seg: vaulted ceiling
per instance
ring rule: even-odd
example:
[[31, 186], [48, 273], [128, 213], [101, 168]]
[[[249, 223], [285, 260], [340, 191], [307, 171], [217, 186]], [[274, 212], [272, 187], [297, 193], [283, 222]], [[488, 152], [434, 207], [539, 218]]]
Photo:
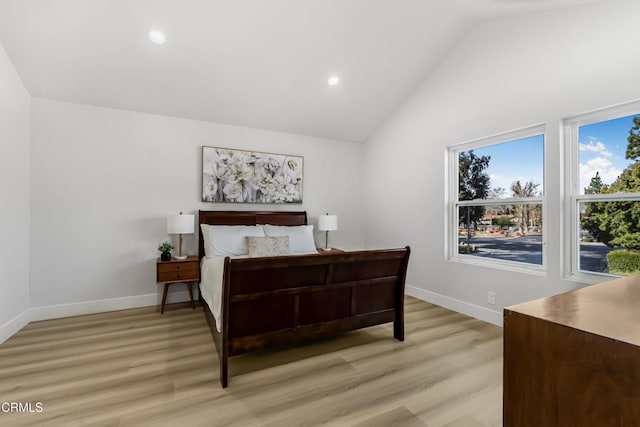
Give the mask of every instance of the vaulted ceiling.
[[[31, 95], [37, 97], [354, 141], [365, 141], [421, 82], [473, 25], [485, 20], [561, 7], [577, 6], [597, 0], [0, 0], [0, 39]], [[159, 45], [151, 42], [147, 34], [155, 28], [166, 34], [166, 43]], [[337, 85], [329, 86], [326, 80], [335, 75], [341, 80]]]

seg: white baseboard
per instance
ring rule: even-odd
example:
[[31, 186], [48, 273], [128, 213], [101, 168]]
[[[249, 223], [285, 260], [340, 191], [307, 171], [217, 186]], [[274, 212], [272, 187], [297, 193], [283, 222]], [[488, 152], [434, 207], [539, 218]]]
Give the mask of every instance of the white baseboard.
[[156, 305], [158, 298], [156, 294], [148, 294], [136, 296], [116, 298], [55, 305], [31, 307], [29, 310], [31, 313], [31, 321], [36, 321], [98, 313], [112, 311]]
[[29, 309], [27, 309], [10, 320], [4, 324], [0, 326], [0, 344], [2, 343], [12, 336], [25, 326], [31, 321], [30, 316]]
[[[12, 336], [30, 322], [82, 315], [158, 305], [161, 303], [161, 293], [142, 295], [81, 302], [76, 303], [31, 307], [9, 321], [0, 327], [0, 344]], [[189, 301], [188, 291], [185, 289], [174, 291], [170, 289], [167, 299], [167, 304]], [[197, 292], [194, 290], [194, 299], [198, 299]]]
[[[31, 321], [47, 320], [52, 319], [105, 312], [122, 310], [157, 305], [161, 305], [161, 293], [150, 294], [101, 300], [88, 301], [75, 303], [45, 306], [32, 307], [28, 310], [31, 312]], [[175, 291], [170, 289], [168, 295], [167, 304], [189, 301], [189, 296], [187, 290], [183, 289]], [[197, 292], [194, 290], [194, 298], [197, 298]]]
[[502, 312], [493, 310], [449, 297], [413, 286], [406, 285], [406, 294], [419, 299], [478, 319], [501, 327], [503, 326], [503, 316]]

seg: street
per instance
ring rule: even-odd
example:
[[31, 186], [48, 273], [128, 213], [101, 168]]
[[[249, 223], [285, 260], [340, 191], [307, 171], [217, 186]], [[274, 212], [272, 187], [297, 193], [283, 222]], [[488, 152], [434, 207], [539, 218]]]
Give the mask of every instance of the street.
[[[471, 237], [471, 244], [477, 247], [477, 252], [470, 254], [475, 256], [541, 265], [542, 263], [542, 235], [532, 235], [523, 237], [508, 239], [496, 237]], [[606, 254], [613, 249], [601, 243], [580, 243], [580, 269], [587, 271], [608, 273], [606, 263]], [[459, 241], [461, 244], [466, 243], [466, 239], [461, 237]]]

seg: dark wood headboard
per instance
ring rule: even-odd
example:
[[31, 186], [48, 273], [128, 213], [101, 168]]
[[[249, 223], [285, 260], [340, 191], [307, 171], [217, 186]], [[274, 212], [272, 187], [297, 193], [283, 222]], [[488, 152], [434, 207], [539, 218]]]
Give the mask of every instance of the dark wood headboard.
[[[306, 211], [299, 211], [293, 212], [281, 211], [277, 212], [271, 211], [204, 211], [200, 210], [198, 218], [199, 224], [220, 225], [252, 225], [265, 224], [289, 226], [303, 225], [307, 225], [307, 216]], [[204, 243], [201, 226], [198, 227], [199, 241], [199, 258], [204, 257]]]

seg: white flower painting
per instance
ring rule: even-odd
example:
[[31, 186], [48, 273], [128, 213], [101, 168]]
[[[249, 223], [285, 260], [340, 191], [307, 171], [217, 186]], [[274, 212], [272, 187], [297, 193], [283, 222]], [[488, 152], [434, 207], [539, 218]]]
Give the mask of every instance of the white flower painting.
[[202, 146], [203, 175], [202, 200], [206, 202], [258, 203], [278, 204], [302, 203], [303, 185], [303, 157]]

